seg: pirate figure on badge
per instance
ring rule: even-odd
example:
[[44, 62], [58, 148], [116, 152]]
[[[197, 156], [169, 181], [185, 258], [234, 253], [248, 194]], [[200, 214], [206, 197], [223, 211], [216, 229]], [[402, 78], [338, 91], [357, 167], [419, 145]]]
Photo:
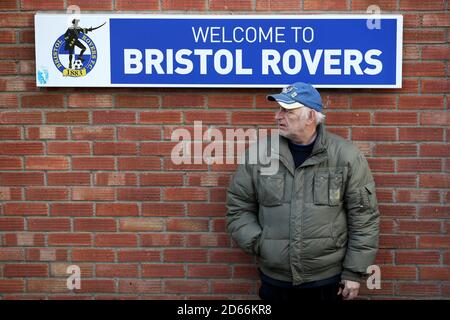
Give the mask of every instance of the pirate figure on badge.
[[75, 47], [82, 49], [78, 56], [76, 62], [81, 61], [78, 63], [82, 64], [84, 61], [83, 54], [87, 48], [83, 44], [79, 39], [80, 33], [86, 34], [103, 26], [106, 22], [99, 26], [94, 28], [82, 28], [78, 26], [80, 19], [72, 19], [72, 26], [68, 28], [64, 35], [65, 43], [65, 48], [63, 48], [69, 52], [69, 69], [73, 68], [72, 67], [72, 60], [74, 52]]

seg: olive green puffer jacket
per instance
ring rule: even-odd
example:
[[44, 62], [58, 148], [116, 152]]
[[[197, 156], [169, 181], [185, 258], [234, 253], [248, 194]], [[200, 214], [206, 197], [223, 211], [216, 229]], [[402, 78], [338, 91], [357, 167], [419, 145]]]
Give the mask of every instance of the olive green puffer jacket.
[[[357, 281], [365, 274], [369, 265], [373, 264], [378, 247], [379, 217], [374, 181], [365, 158], [356, 146], [340, 137], [326, 131], [323, 125], [318, 125], [317, 130], [318, 134], [311, 156], [295, 170], [293, 159], [286, 138], [280, 137], [278, 150], [270, 147], [270, 139], [263, 144], [263, 149], [273, 150], [256, 164], [248, 164], [250, 150], [255, 150], [256, 144], [245, 153], [246, 162], [239, 165], [230, 183], [227, 193], [227, 228], [231, 236], [244, 251], [257, 256], [261, 271], [272, 278], [284, 281], [291, 281], [295, 285], [327, 278], [342, 273], [342, 279]], [[272, 175], [261, 174], [262, 168], [278, 163], [278, 171]]]

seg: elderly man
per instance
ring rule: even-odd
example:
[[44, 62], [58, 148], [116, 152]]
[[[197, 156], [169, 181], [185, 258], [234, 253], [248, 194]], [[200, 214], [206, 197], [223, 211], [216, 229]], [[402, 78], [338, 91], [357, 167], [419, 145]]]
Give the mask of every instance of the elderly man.
[[264, 300], [330, 300], [353, 299], [358, 295], [360, 282], [373, 262], [378, 248], [379, 218], [374, 181], [365, 157], [351, 142], [326, 131], [323, 124], [322, 101], [319, 92], [309, 84], [298, 82], [284, 89], [281, 93], [268, 96], [268, 100], [277, 102], [281, 105], [275, 116], [279, 130], [279, 151], [271, 156], [279, 163], [277, 173], [270, 175], [261, 174], [265, 165], [260, 162], [240, 164], [230, 183], [227, 194], [227, 228], [231, 236], [244, 251], [257, 257], [261, 282], [259, 297]]

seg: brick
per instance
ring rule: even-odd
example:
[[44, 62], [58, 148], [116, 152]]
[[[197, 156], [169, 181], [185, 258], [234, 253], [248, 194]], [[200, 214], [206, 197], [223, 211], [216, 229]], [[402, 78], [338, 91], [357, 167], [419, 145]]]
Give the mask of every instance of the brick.
[[420, 124], [423, 125], [450, 125], [450, 117], [447, 112], [422, 112], [420, 115]]
[[71, 94], [68, 98], [68, 106], [76, 108], [93, 108], [112, 107], [113, 103], [113, 98], [111, 95], [91, 94]]
[[96, 208], [96, 215], [99, 216], [137, 216], [138, 214], [138, 207], [136, 203], [97, 203]]
[[123, 218], [125, 219], [120, 219], [119, 223], [119, 227], [120, 231], [125, 232], [136, 232], [143, 231], [143, 232], [150, 231], [164, 231], [165, 223], [163, 219], [151, 218]]
[[256, 3], [256, 11], [300, 11], [301, 7], [301, 3], [300, 1], [292, 0], [282, 1], [282, 2], [274, 0], [257, 0]]
[[136, 113], [133, 111], [123, 111], [115, 110], [113, 111], [94, 111], [93, 114], [93, 123], [96, 124], [118, 124], [135, 123], [136, 121]]
[[441, 228], [441, 223], [436, 221], [413, 220], [400, 220], [399, 223], [399, 232], [403, 233], [405, 232], [418, 234], [419, 233], [439, 233]]
[[[351, 10], [359, 10], [366, 11], [369, 6], [374, 4], [371, 0], [352, 0], [351, 3]], [[376, 2], [378, 3], [377, 4], [381, 9], [382, 10], [389, 10], [389, 11], [398, 9], [397, 8], [397, 1], [395, 0], [380, 0]]]
[[352, 140], [371, 141], [396, 141], [396, 128], [392, 128], [388, 127], [384, 128], [364, 127], [365, 128], [354, 127], [352, 130]]
[[24, 280], [16, 280], [4, 279], [0, 279], [0, 292], [5, 293], [25, 292], [24, 291]]
[[446, 93], [450, 91], [450, 81], [447, 79], [423, 79], [422, 82], [422, 93]]
[[90, 233], [50, 233], [48, 236], [48, 244], [52, 246], [69, 246], [73, 245], [74, 246], [88, 246], [92, 245], [92, 237]]
[[[7, 94], [3, 93], [1, 94], [0, 95], [0, 108], [18, 108], [19, 104], [19, 100], [17, 95], [15, 94]], [[8, 68], [11, 72], [12, 70], [11, 66], [10, 65]], [[16, 73], [15, 71], [14, 74]], [[1, 13], [0, 15], [1, 17]]]
[[64, 7], [64, 1], [62, 0], [48, 0], [44, 1], [28, 0], [22, 0], [21, 3], [21, 9], [24, 10], [62, 10]]
[[411, 189], [409, 190], [397, 190], [396, 195], [397, 193], [396, 198], [398, 202], [419, 203], [428, 203], [439, 202], [440, 198], [439, 191], [432, 190], [416, 189]]
[[41, 127], [31, 127], [27, 128], [27, 138], [30, 139], [44, 139], [46, 140], [51, 139], [55, 139], [62, 140], [67, 139], [68, 135], [67, 134], [68, 130], [64, 127], [43, 126]]
[[131, 140], [135, 141], [150, 140], [161, 140], [161, 129], [158, 127], [118, 127], [118, 140]]
[[68, 250], [64, 249], [46, 248], [28, 248], [30, 249], [26, 249], [26, 260], [31, 261], [67, 261], [67, 254]]
[[45, 203], [38, 203], [26, 202], [24, 203], [5, 203], [3, 208], [5, 216], [6, 215], [22, 215], [26, 216], [31, 215], [47, 215], [48, 209], [47, 204]]
[[122, 293], [158, 293], [162, 292], [162, 286], [161, 281], [153, 280], [143, 280], [130, 279], [126, 280], [119, 280], [119, 292]]
[[383, 125], [390, 124], [394, 125], [411, 124], [417, 124], [418, 122], [418, 118], [417, 113], [413, 112], [376, 112], [374, 115], [374, 124], [377, 125]]
[[20, 128], [14, 127], [2, 127], [4, 128], [0, 128], [0, 139], [5, 140], [7, 140], [20, 139], [21, 135], [21, 131]]
[[247, 109], [253, 105], [253, 95], [237, 94], [228, 94], [226, 95], [212, 95], [208, 96], [208, 108], [238, 108]]
[[107, 234], [97, 234], [95, 237], [95, 245], [99, 247], [130, 247], [137, 246], [137, 236], [134, 234], [122, 234], [111, 233]]
[[397, 266], [393, 266], [383, 265], [382, 267], [381, 265], [381, 270], [382, 278], [385, 280], [415, 280], [417, 277], [417, 271], [416, 267]]
[[440, 255], [438, 251], [413, 251], [410, 250], [406, 251], [396, 251], [396, 264], [410, 264], [414, 265], [419, 264], [439, 264], [440, 260]]
[[40, 186], [44, 185], [44, 172], [0, 172], [0, 185], [5, 186]]
[[400, 159], [398, 160], [397, 161], [397, 171], [400, 172], [406, 172], [427, 171], [441, 171], [442, 166], [441, 161], [442, 160], [432, 159]]
[[57, 218], [51, 217], [53, 218], [29, 218], [28, 221], [28, 230], [33, 231], [70, 231], [70, 219], [61, 218]]
[[207, 203], [196, 204], [194, 203], [189, 203], [188, 206], [188, 215], [191, 216], [212, 217], [220, 217], [225, 216], [226, 210], [225, 204]]
[[0, 247], [0, 261], [20, 261], [24, 260], [25, 257], [24, 253], [24, 249], [20, 248], [10, 248]]
[[430, 280], [447, 281], [450, 277], [450, 268], [446, 267], [421, 267], [420, 266], [419, 271], [420, 277], [419, 275], [420, 280]]
[[4, 276], [7, 277], [48, 277], [48, 265], [44, 264], [4, 264]]
[[110, 188], [103, 188], [95, 187], [97, 188], [78, 187], [74, 187], [72, 190], [72, 200], [79, 200], [83, 201], [90, 200], [96, 200], [100, 201], [107, 200], [114, 200], [115, 198], [115, 193], [114, 189]]
[[237, 263], [241, 264], [248, 263], [253, 263], [253, 258], [239, 249], [236, 248], [232, 249], [213, 249], [209, 250], [210, 256], [209, 263]]
[[[68, 268], [71, 264], [71, 263], [60, 262], [58, 263], [51, 263], [50, 266], [50, 275], [54, 277], [62, 277], [67, 278], [70, 273], [67, 272]], [[93, 277], [94, 274], [93, 269], [93, 264], [86, 264], [82, 263], [84, 264], [76, 264], [80, 267], [80, 271], [82, 279], [84, 278], [88, 278]]]
[[165, 291], [168, 293], [208, 293], [208, 281], [204, 280], [165, 280]]
[[115, 128], [110, 127], [87, 126], [89, 127], [74, 127], [70, 130], [72, 130], [72, 140], [91, 140], [95, 141], [100, 140], [113, 140], [115, 135]]
[[[176, 108], [185, 107], [193, 108], [194, 107], [204, 107], [205, 103], [205, 98], [203, 95], [195, 94], [173, 94], [167, 95], [162, 97], [162, 107]], [[210, 108], [212, 106], [209, 104]]]
[[93, 204], [89, 203], [52, 203], [50, 211], [52, 216], [93, 216]]
[[[0, 47], [0, 59], [17, 59], [24, 60], [33, 59], [33, 56], [34, 48], [29, 46], [19, 45], [21, 46], [16, 46]], [[24, 88], [20, 88], [22, 89], [26, 89], [25, 86]], [[26, 91], [28, 90], [24, 90], [22, 91]]]
[[375, 109], [377, 110], [382, 109], [395, 109], [396, 105], [396, 97], [392, 95], [369, 95], [371, 96], [364, 95], [366, 96], [351, 96], [351, 109]]
[[425, 235], [421, 235], [419, 241], [419, 247], [422, 248], [439, 249], [449, 249], [450, 247], [450, 236], [441, 236], [429, 235], [431, 236]]
[[383, 174], [374, 174], [374, 178], [375, 182], [378, 187], [402, 187], [400, 186], [409, 187], [407, 186], [415, 187], [417, 183], [416, 182], [417, 178], [415, 175], [409, 174], [397, 174], [393, 175]]
[[32, 155], [43, 154], [44, 150], [43, 147], [43, 143], [39, 142], [2, 142], [0, 145], [0, 154], [5, 155]]
[[406, 141], [443, 141], [443, 129], [439, 128], [428, 127], [417, 127], [413, 128], [399, 128], [399, 140]]
[[425, 156], [442, 157], [446, 157], [450, 156], [450, 150], [446, 144], [432, 143], [434, 144], [425, 144], [425, 143], [420, 145], [420, 153], [419, 151], [420, 156]]
[[[17, 66], [17, 64], [13, 61], [0, 61], [0, 74], [3, 75], [14, 75], [18, 73]], [[4, 43], [6, 41], [10, 41], [14, 40], [15, 42], [15, 39], [7, 39], [5, 34], [3, 34], [0, 30], [0, 43]], [[4, 104], [4, 106], [2, 103], [1, 108], [7, 108], [8, 106], [8, 105]], [[16, 34], [11, 31], [11, 32], [14, 36]], [[7, 96], [3, 99], [7, 100]], [[17, 106], [18, 105], [14, 106], [17, 107]], [[10, 107], [12, 107], [13, 106], [9, 106]]]
[[415, 216], [416, 212], [416, 207], [414, 206], [407, 206], [388, 204], [390, 205], [383, 205], [379, 204], [379, 210], [382, 216], [387, 217], [410, 217]]
[[204, 278], [208, 279], [215, 278], [230, 278], [231, 274], [231, 270], [230, 266], [226, 265], [216, 264], [208, 265], [188, 265], [188, 269], [187, 274], [189, 278]]
[[379, 243], [379, 247], [383, 249], [390, 249], [411, 248], [416, 248], [416, 241], [415, 236], [386, 235], [381, 235], [380, 238]]
[[157, 278], [163, 277], [174, 278], [185, 277], [185, 272], [183, 264], [142, 264], [142, 277]]
[[21, 170], [22, 168], [22, 159], [19, 157], [0, 157], [0, 170]]
[[427, 13], [422, 15], [422, 22], [424, 27], [428, 27], [435, 26], [439, 27], [446, 26], [450, 26], [450, 14], [448, 13]]
[[46, 123], [50, 123], [49, 124], [53, 123], [72, 124], [72, 123], [79, 124], [85, 124], [89, 123], [89, 116], [88, 112], [84, 111], [66, 111], [62, 112], [46, 112]]
[[139, 118], [140, 117], [139, 123], [159, 124], [174, 123], [181, 123], [182, 119], [182, 113], [179, 111], [148, 111], [144, 112], [140, 112]]
[[145, 216], [183, 216], [184, 214], [185, 208], [184, 204], [172, 203], [142, 203], [142, 215]]
[[161, 168], [161, 162], [159, 158], [160, 157], [120, 157], [118, 160], [118, 164], [119, 170], [160, 170]]
[[422, 11], [429, 10], [445, 10], [444, 5], [445, 7], [444, 1], [436, 0], [430, 0], [425, 2], [418, 0], [400, 0], [400, 2], [399, 6], [400, 10], [418, 10]]
[[24, 219], [22, 218], [10, 218], [0, 217], [0, 231], [24, 231]]
[[180, 175], [175, 173], [142, 173], [144, 174], [140, 174], [140, 184], [143, 186], [179, 186], [183, 185], [183, 176]]
[[306, 11], [312, 10], [321, 11], [333, 10], [340, 11], [342, 10], [345, 11], [349, 9], [349, 5], [348, 5], [347, 1], [336, 1], [314, 0], [304, 0], [303, 5], [303, 9]]
[[122, 201], [159, 201], [161, 197], [160, 196], [160, 188], [118, 188], [117, 191], [117, 200]]
[[27, 157], [25, 163], [25, 168], [31, 170], [65, 170], [69, 169], [69, 165], [68, 158], [64, 157], [56, 157], [46, 156], [44, 157]]
[[159, 250], [130, 250], [124, 249], [119, 251], [118, 252], [118, 261], [123, 262], [159, 262], [161, 258], [161, 254]]
[[9, 233], [10, 234], [5, 234], [4, 239], [4, 245], [9, 246], [44, 246], [45, 244], [45, 239], [43, 234], [27, 232], [17, 232], [13, 234]]
[[225, 124], [229, 123], [229, 117], [227, 112], [225, 111], [215, 111], [217, 110], [209, 111], [210, 110], [206, 111], [201, 110], [203, 111], [186, 111], [184, 112], [185, 118], [186, 123], [192, 123], [195, 121], [202, 121], [202, 123], [207, 124]]
[[90, 185], [90, 174], [85, 172], [47, 172], [47, 179], [48, 185], [64, 185], [68, 186], [79, 185]]
[[162, 10], [194, 10], [201, 11], [205, 10], [205, 2], [202, 0], [187, 0], [183, 1], [169, 0], [162, 0], [161, 4], [162, 8]]
[[114, 162], [114, 158], [110, 157], [73, 157], [72, 160], [72, 169], [75, 170], [114, 170], [115, 166]]
[[164, 191], [164, 200], [169, 201], [203, 201], [207, 200], [207, 190], [202, 188], [166, 188]]
[[86, 154], [90, 154], [90, 146], [88, 142], [59, 142], [53, 141], [55, 142], [48, 142], [47, 145], [47, 150], [48, 154], [58, 154], [71, 155]]
[[208, 220], [204, 219], [169, 219], [167, 222], [167, 231], [208, 231]]
[[450, 184], [450, 174], [420, 174], [419, 177], [419, 186], [421, 187], [430, 188], [449, 188]]
[[41, 201], [45, 200], [49, 201], [62, 200], [68, 200], [69, 193], [68, 189], [60, 188], [35, 187], [30, 187], [25, 190], [25, 196], [26, 200], [36, 200]]
[[0, 3], [0, 10], [17, 10], [18, 8], [18, 2], [15, 0], [5, 0]]
[[417, 154], [417, 145], [415, 144], [399, 143], [391, 143], [387, 144], [381, 143], [375, 145], [373, 152], [375, 156], [416, 156]]
[[95, 262], [113, 262], [115, 259], [115, 254], [113, 250], [107, 249], [73, 249], [72, 252], [72, 257], [73, 261], [77, 261], [88, 262], [88, 261]]
[[420, 216], [426, 217], [443, 218], [449, 218], [450, 216], [450, 206], [422, 206], [420, 209]]
[[64, 107], [64, 95], [60, 94], [33, 94], [31, 95], [26, 95], [22, 96], [21, 100], [23, 108], [60, 108]]
[[326, 117], [326, 123], [329, 125], [370, 125], [370, 112], [327, 112]]
[[94, 142], [93, 153], [96, 155], [125, 155], [136, 154], [137, 152], [137, 148], [135, 143], [127, 142], [96, 142], [95, 144]]
[[[422, 43], [441, 43], [445, 42], [445, 34], [444, 30], [429, 30], [412, 29], [404, 31], [404, 43], [415, 43], [413, 44]], [[427, 63], [416, 63], [415, 64], [420, 67], [426, 65]], [[412, 63], [409, 65], [411, 66], [414, 64]]]
[[207, 233], [209, 234], [190, 234], [186, 235], [187, 241], [187, 246], [191, 248], [196, 247], [227, 247], [230, 245], [229, 238], [228, 234], [219, 234], [215, 233], [213, 234]]
[[95, 185], [114, 186], [133, 186], [137, 185], [137, 177], [136, 175], [132, 173], [114, 172], [102, 172], [100, 173], [96, 173], [95, 176]]
[[398, 287], [398, 294], [400, 295], [413, 296], [427, 296], [425, 297], [434, 296], [438, 296], [440, 293], [440, 289], [439, 285], [434, 284], [412, 283], [401, 283]]
[[114, 219], [100, 218], [75, 218], [74, 221], [74, 231], [101, 232], [111, 232], [116, 231], [116, 222]]
[[250, 294], [254, 293], [255, 287], [255, 281], [235, 280], [211, 280], [212, 293], [231, 294]]
[[169, 262], [207, 262], [207, 251], [203, 249], [165, 249], [164, 252], [164, 261]]
[[412, 95], [414, 96], [399, 96], [399, 109], [414, 109], [418, 110], [431, 109], [443, 109], [444, 101], [443, 96], [418, 96]]
[[159, 1], [155, 0], [116, 0], [115, 3], [115, 9], [120, 10], [159, 10]]
[[141, 143], [141, 155], [151, 155], [155, 156], [160, 155], [170, 155], [173, 148], [175, 146], [179, 143], [177, 142], [168, 142], [164, 141], [166, 142], [145, 142]]
[[184, 236], [180, 234], [155, 233], [146, 233], [141, 236], [141, 246], [158, 247], [178, 247], [184, 245]]
[[380, 158], [369, 158], [367, 160], [369, 164], [370, 169], [374, 172], [393, 172], [394, 170], [394, 160], [390, 159]]
[[275, 112], [260, 111], [256, 113], [253, 111], [236, 111], [231, 113], [231, 124], [236, 125], [252, 124], [261, 125], [269, 124], [270, 125], [275, 125]]
[[138, 275], [138, 265], [136, 264], [97, 264], [96, 267], [96, 276], [99, 277], [110, 277], [114, 278], [119, 277], [137, 277]]

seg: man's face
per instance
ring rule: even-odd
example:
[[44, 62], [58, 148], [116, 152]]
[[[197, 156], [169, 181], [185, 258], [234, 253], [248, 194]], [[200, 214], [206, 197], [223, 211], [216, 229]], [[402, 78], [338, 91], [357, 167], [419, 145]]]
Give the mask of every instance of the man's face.
[[305, 112], [304, 107], [292, 109], [287, 109], [280, 107], [275, 116], [279, 130], [280, 135], [287, 138], [292, 140], [294, 138], [300, 133], [304, 130], [306, 123], [307, 117], [305, 117]]

